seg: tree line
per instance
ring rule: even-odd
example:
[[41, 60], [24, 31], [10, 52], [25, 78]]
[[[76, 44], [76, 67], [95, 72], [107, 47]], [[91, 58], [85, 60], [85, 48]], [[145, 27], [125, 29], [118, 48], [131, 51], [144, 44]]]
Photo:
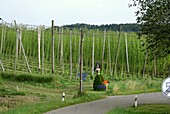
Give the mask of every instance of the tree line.
[[140, 28], [140, 25], [135, 23], [121, 24], [107, 24], [97, 25], [93, 25], [82, 23], [75, 23], [77, 24], [66, 25], [62, 26], [65, 28], [74, 29], [74, 28], [78, 29], [82, 28], [95, 30], [96, 29], [101, 30], [105, 30], [118, 31], [120, 30], [120, 26], [122, 26], [122, 31], [127, 32], [138, 32]]

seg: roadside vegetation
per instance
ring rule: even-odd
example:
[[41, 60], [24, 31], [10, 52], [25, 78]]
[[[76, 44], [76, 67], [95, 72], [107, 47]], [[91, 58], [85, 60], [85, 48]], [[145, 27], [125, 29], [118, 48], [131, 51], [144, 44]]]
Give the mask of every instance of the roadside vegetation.
[[[36, 74], [22, 74], [23, 77], [24, 75], [24, 80], [17, 79], [11, 80], [11, 78], [21, 76], [21, 74], [13, 73], [1, 73], [0, 75], [1, 79], [0, 94], [0, 113], [8, 113], [6, 114], [14, 113], [18, 114], [19, 113], [25, 114], [40, 113], [46, 112], [50, 110], [62, 107], [69, 105], [76, 104], [83, 102], [86, 102], [98, 99], [104, 98], [104, 92], [102, 93], [92, 92], [94, 93], [85, 93], [85, 95], [80, 97], [81, 96], [78, 97], [79, 84], [79, 80], [71, 80], [60, 77], [59, 76], [56, 80], [53, 75], [49, 76], [42, 76], [40, 75], [42, 78], [41, 82], [32, 80], [31, 82], [30, 79], [34, 79], [36, 77], [40, 77]], [[93, 88], [90, 86], [90, 82], [84, 82], [84, 88], [88, 89]], [[64, 102], [62, 102], [62, 92], [66, 92], [66, 98]], [[45, 80], [49, 78], [53, 78], [52, 79], [51, 81], [47, 80]], [[4, 79], [4, 75], [8, 76], [8, 79], [6, 76]]]
[[115, 108], [105, 114], [169, 114], [170, 112], [170, 105], [162, 104], [149, 104], [147, 105], [139, 105], [139, 106], [135, 108], [136, 107], [122, 108]]
[[[123, 79], [125, 80], [120, 79], [114, 80], [110, 82], [108, 91], [94, 91], [93, 88], [93, 79], [90, 78], [90, 76], [85, 80], [83, 84], [84, 94], [81, 96], [78, 95], [79, 87], [79, 79], [73, 80], [68, 79], [60, 76], [52, 75], [42, 75], [22, 73], [7, 73], [1, 72], [0, 75], [1, 79], [0, 94], [0, 113], [5, 114], [13, 114], [13, 113], [17, 114], [21, 113], [23, 114], [42, 113], [58, 108], [66, 106], [90, 101], [99, 99], [104, 98], [109, 95], [120, 95], [133, 94], [147, 92], [153, 92], [160, 91], [162, 80], [157, 78], [155, 79], [143, 80], [145, 79]], [[62, 92], [66, 92], [66, 97], [64, 102], [62, 102]], [[15, 78], [17, 77], [23, 77], [21, 78]], [[41, 79], [41, 82], [37, 81]], [[38, 79], [36, 78], [39, 77]]]

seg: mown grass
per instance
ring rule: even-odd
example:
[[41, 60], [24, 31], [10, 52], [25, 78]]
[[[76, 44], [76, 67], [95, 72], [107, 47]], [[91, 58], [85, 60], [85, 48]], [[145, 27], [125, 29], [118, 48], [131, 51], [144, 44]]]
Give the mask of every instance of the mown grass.
[[169, 114], [170, 112], [170, 105], [160, 104], [149, 104], [147, 105], [139, 105], [139, 106], [135, 108], [136, 107], [131, 107], [124, 109], [126, 108], [115, 108], [105, 114]]

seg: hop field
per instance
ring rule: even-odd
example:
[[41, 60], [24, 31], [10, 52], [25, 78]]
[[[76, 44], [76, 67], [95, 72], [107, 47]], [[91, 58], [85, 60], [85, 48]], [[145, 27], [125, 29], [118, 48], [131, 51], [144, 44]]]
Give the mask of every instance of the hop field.
[[[102, 74], [109, 78], [139, 77], [140, 78], [149, 76], [150, 77], [166, 77], [168, 74], [168, 68], [170, 65], [170, 56], [165, 57], [164, 59], [160, 59], [156, 58], [156, 54], [153, 59], [152, 57], [155, 53], [147, 53], [145, 46], [145, 40], [143, 36], [140, 40], [136, 33], [126, 33], [122, 31], [111, 31], [107, 30], [103, 31], [86, 29], [83, 29], [84, 34], [83, 51], [83, 72], [85, 72], [89, 75], [94, 75], [93, 69], [95, 62], [99, 62], [102, 66]], [[51, 27], [40, 26], [20, 25], [15, 25], [4, 22], [0, 23], [0, 56], [1, 64], [0, 70], [22, 72], [31, 72], [40, 74], [42, 73], [47, 74], [51, 74], [52, 70], [52, 42]], [[54, 29], [54, 74], [65, 76], [65, 77], [76, 78], [78, 73], [79, 65], [79, 60], [80, 30], [76, 29], [69, 30], [68, 28], [56, 27]]]

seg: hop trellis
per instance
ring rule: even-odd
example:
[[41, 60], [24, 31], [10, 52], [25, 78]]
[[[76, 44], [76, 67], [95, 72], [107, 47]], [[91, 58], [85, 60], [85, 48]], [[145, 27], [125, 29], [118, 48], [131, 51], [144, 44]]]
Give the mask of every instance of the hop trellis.
[[[166, 58], [157, 60], [155, 63], [148, 58], [147, 60], [145, 59], [147, 54], [145, 50], [145, 46], [142, 46], [145, 41], [144, 39], [138, 39], [136, 33], [125, 33], [121, 31], [117, 32], [111, 31], [106, 31], [92, 30], [84, 29], [83, 60], [83, 72], [86, 72], [91, 75], [94, 75], [93, 69], [95, 61], [99, 61], [102, 65], [102, 71], [106, 76], [111, 77], [117, 77], [136, 76], [149, 75], [162, 76], [166, 75], [167, 65], [170, 64], [164, 61], [170, 60], [169, 56]], [[46, 74], [51, 73], [52, 63], [52, 31], [51, 27], [43, 26], [44, 25], [39, 26], [23, 24], [12, 23], [8, 23], [1, 19], [0, 28], [0, 69], [3, 71], [29, 72]], [[76, 29], [71, 30], [68, 28], [54, 27], [54, 68], [55, 74], [72, 77], [73, 76], [77, 77], [79, 66], [79, 56], [80, 34], [80, 30]], [[152, 73], [155, 72], [154, 63], [158, 67], [156, 68], [157, 74]], [[146, 62], [146, 66], [143, 64]]]

